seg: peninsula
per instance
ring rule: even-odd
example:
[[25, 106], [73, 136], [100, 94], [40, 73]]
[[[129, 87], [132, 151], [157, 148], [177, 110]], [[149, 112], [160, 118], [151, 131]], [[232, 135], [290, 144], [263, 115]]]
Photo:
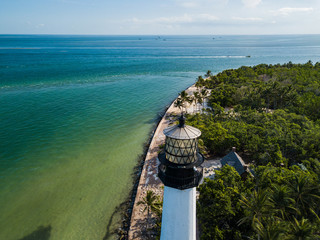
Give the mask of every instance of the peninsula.
[[139, 184], [131, 220], [129, 239], [144, 239], [146, 215], [142, 206], [138, 204], [150, 190], [161, 197], [163, 193], [162, 186], [157, 175], [157, 156], [164, 139], [162, 131], [176, 120], [175, 116], [179, 113], [179, 99], [193, 95], [199, 87], [208, 90], [207, 100], [211, 108], [196, 113], [191, 103], [184, 111], [195, 114], [188, 114], [187, 123], [202, 130], [200, 145], [201, 149], [208, 157], [223, 157], [234, 147], [250, 169], [249, 174], [241, 178], [236, 169], [227, 164], [220, 169], [214, 171], [214, 180], [208, 179], [199, 188], [198, 211], [197, 216], [201, 226], [200, 231], [201, 239], [236, 239], [241, 239], [242, 235], [263, 239], [264, 234], [274, 233], [277, 239], [295, 239], [303, 229], [308, 229], [303, 234], [314, 239], [319, 236], [320, 192], [320, 162], [320, 125], [319, 121], [320, 98], [318, 90], [320, 85], [319, 79], [320, 63], [294, 64], [290, 62], [282, 65], [270, 65], [262, 64], [252, 67], [243, 67], [233, 70], [226, 70], [216, 75], [206, 74], [207, 80], [199, 77], [197, 83], [181, 93], [179, 98], [170, 106], [156, 129], [148, 151]]

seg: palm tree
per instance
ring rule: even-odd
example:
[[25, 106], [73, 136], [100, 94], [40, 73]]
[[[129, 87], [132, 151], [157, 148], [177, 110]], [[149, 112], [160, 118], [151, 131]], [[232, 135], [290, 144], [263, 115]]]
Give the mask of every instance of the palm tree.
[[[190, 103], [188, 104], [192, 103], [193, 100], [192, 99], [185, 90], [181, 92], [180, 95], [181, 100], [182, 98], [183, 103]], [[184, 104], [185, 110], [186, 112], [186, 107]]]
[[209, 69], [206, 74], [204, 75], [207, 79], [208, 78], [212, 76], [212, 73]]
[[199, 76], [197, 79], [197, 83], [196, 81], [195, 85], [197, 88], [198, 89], [201, 87], [205, 86], [204, 85], [205, 80], [204, 80], [202, 76]]
[[199, 95], [199, 92], [193, 92], [194, 98], [193, 96], [194, 103], [195, 101], [196, 110], [197, 112], [197, 107]]
[[273, 218], [269, 218], [264, 225], [259, 221], [257, 220], [255, 225], [255, 229], [260, 239], [265, 240], [279, 240], [283, 239], [282, 236], [284, 232], [285, 232], [283, 227], [282, 226], [281, 222]]
[[146, 195], [142, 200], [137, 203], [139, 205], [145, 205], [145, 207], [143, 210], [144, 213], [147, 209], [147, 222], [146, 227], [147, 231], [149, 227], [149, 221], [151, 217], [152, 212], [156, 214], [159, 213], [160, 207], [161, 207], [161, 203], [160, 203], [157, 195], [155, 195], [153, 191], [149, 190], [148, 190]]
[[208, 91], [207, 89], [203, 88], [201, 91], [201, 94], [203, 106], [204, 109], [205, 98], [207, 97]]
[[288, 235], [288, 239], [297, 240], [303, 240], [314, 239], [313, 236], [313, 227], [307, 219], [302, 218], [301, 221], [299, 221], [295, 218], [294, 217], [294, 221], [290, 223], [290, 225]]
[[300, 211], [302, 215], [302, 216], [306, 216], [310, 215], [310, 213], [314, 212], [313, 210], [320, 202], [320, 197], [318, 188], [319, 188], [316, 184], [312, 184], [311, 180], [309, 177], [305, 176], [295, 176], [294, 180], [288, 183], [292, 198], [296, 201], [296, 206]]
[[273, 185], [271, 193], [269, 200], [273, 209], [277, 216], [281, 217], [283, 219], [288, 219], [288, 216], [292, 214], [289, 213], [296, 213], [298, 210], [294, 207], [295, 203], [294, 199], [290, 197], [290, 192], [289, 188], [285, 185], [277, 186], [279, 185]]
[[180, 97], [183, 99], [186, 99], [188, 96], [187, 92], [184, 90], [180, 93]]
[[192, 105], [193, 101], [193, 96], [188, 96], [188, 99], [187, 97], [186, 102], [190, 105]]
[[197, 100], [197, 101], [200, 105], [200, 109], [201, 111], [202, 102], [203, 104], [203, 99], [201, 93], [198, 93]]
[[[238, 224], [240, 225], [246, 222], [249, 222], [254, 230], [258, 232], [257, 230], [257, 226], [263, 221], [264, 217], [268, 215], [269, 208], [270, 204], [268, 200], [267, 192], [264, 190], [258, 189], [258, 191], [254, 190], [252, 194], [247, 197], [246, 198], [243, 194], [242, 196], [242, 200], [241, 198], [240, 203], [241, 204], [245, 211], [246, 216], [239, 220]], [[258, 239], [260, 239], [260, 235], [258, 233]]]
[[182, 110], [182, 108], [184, 105], [183, 99], [180, 97], [179, 97], [175, 100], [174, 105], [174, 106], [179, 108], [180, 110], [181, 112]]

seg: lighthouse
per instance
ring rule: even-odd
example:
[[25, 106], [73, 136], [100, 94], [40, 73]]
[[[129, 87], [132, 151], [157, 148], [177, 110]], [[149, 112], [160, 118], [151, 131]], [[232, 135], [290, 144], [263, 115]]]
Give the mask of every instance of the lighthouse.
[[201, 134], [200, 130], [191, 126], [185, 125], [185, 118], [182, 114], [179, 120], [179, 124], [167, 128], [163, 131], [166, 138], [164, 151], [158, 155], [160, 163], [158, 169], [158, 175], [164, 186], [163, 207], [161, 233], [160, 240], [196, 240], [196, 189], [203, 177], [203, 169], [201, 165], [205, 159], [198, 149], [198, 138]]

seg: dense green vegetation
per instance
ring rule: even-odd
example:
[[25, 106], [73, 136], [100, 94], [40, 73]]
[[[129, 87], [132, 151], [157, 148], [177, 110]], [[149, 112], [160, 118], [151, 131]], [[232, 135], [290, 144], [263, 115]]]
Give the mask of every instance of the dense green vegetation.
[[204, 76], [208, 79], [199, 76], [196, 86], [200, 89], [206, 89], [210, 91], [209, 102], [211, 108], [204, 113], [188, 116], [187, 123], [200, 129], [203, 133], [199, 142], [203, 151], [212, 156], [224, 156], [234, 145], [238, 152], [254, 171], [254, 177], [248, 177], [244, 181], [232, 167], [226, 166], [217, 172], [214, 180], [207, 180], [199, 187], [200, 195], [198, 202], [198, 215], [201, 231], [201, 239], [320, 239], [320, 105], [320, 63], [294, 64], [290, 63], [282, 65], [270, 65], [262, 64], [252, 67], [243, 67], [233, 70], [226, 70], [214, 76], [209, 72]]
[[217, 104], [223, 107], [233, 107], [237, 105], [259, 111], [266, 109], [286, 109], [291, 112], [308, 117], [310, 119], [316, 121], [320, 119], [320, 64], [319, 62], [314, 65], [309, 61], [307, 64], [292, 64], [291, 62], [283, 65], [272, 65], [262, 64], [252, 67], [243, 67], [233, 70], [226, 70], [214, 76], [209, 73], [209, 77], [207, 81], [199, 79], [200, 85], [212, 90], [210, 97], [210, 103], [214, 105]]

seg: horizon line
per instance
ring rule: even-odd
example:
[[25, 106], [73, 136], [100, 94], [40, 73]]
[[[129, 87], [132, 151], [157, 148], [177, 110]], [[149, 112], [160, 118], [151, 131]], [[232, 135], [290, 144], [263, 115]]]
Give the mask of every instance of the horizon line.
[[298, 35], [320, 35], [320, 33], [286, 33], [280, 34], [282, 33], [272, 34], [84, 34], [86, 33], [82, 34], [62, 33], [0, 33], [0, 36], [3, 35], [48, 35], [73, 36], [208, 36], [212, 37], [217, 36], [279, 36]]

